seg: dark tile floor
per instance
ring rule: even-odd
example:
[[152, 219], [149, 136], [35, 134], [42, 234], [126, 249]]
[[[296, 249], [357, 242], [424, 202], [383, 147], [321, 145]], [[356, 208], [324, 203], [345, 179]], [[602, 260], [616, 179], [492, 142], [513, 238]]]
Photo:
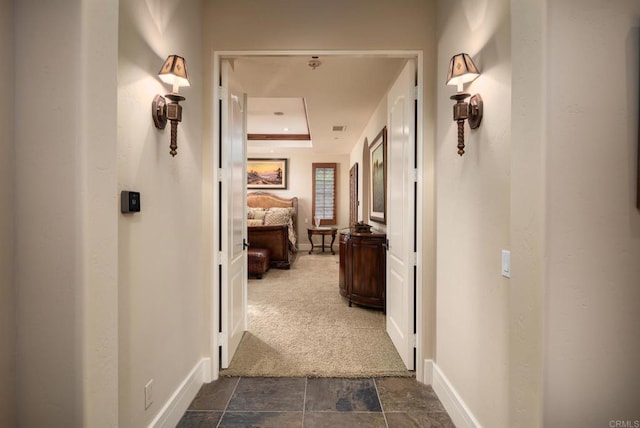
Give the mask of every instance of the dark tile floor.
[[209, 427], [276, 427], [280, 428], [299, 427], [387, 427], [391, 428], [400, 427], [455, 427], [431, 387], [420, 384], [414, 378], [373, 378], [353, 379], [331, 378], [243, 378], [232, 377], [219, 379], [203, 386], [178, 424], [178, 428]]

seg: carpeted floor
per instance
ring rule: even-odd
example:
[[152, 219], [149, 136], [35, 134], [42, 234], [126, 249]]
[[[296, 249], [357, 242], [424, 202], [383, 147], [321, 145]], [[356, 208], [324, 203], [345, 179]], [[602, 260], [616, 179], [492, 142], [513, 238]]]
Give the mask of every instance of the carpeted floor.
[[380, 311], [355, 306], [349, 307], [347, 301], [338, 294], [338, 257], [327, 254], [299, 254], [291, 270], [270, 269], [261, 280], [249, 279], [248, 292], [249, 330], [243, 338], [229, 368], [221, 371], [222, 376], [293, 377], [297, 376], [328, 377], [410, 376], [415, 374], [406, 369], [385, 330], [385, 315]]

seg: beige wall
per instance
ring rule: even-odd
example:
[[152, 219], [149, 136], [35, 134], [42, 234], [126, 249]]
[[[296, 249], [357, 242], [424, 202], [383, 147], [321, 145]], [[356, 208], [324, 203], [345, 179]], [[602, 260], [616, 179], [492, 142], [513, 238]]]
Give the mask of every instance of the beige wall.
[[[640, 321], [637, 309], [639, 300], [640, 214], [635, 207], [638, 139], [638, 110], [640, 62], [640, 4], [634, 1], [611, 2], [583, 1], [546, 2], [512, 1], [513, 49], [513, 86], [512, 149], [512, 247], [514, 251], [511, 288], [510, 426], [572, 426], [599, 427], [640, 420], [640, 395], [637, 391], [639, 343], [637, 333]], [[582, 62], [587, 55], [591, 65], [579, 73], [572, 72], [574, 64]]]
[[[0, 128], [4, 136], [0, 139], [0, 174], [0, 336], [0, 376], [3, 380], [0, 384], [0, 426], [15, 426], [16, 384], [15, 370], [16, 358], [16, 328], [14, 264], [15, 225], [14, 221], [15, 181], [13, 131], [13, 104], [4, 101], [0, 106]], [[0, 57], [5, 58], [13, 58], [13, 2], [9, 0], [1, 0], [0, 5]], [[2, 84], [2, 92], [7, 95], [7, 100], [12, 100], [14, 89], [13, 81], [14, 77], [13, 61], [3, 61], [0, 65], [0, 80]]]
[[[434, 79], [435, 55], [435, 3], [421, 0], [405, 0], [401, 2], [391, 2], [384, 0], [355, 0], [351, 1], [331, 0], [320, 2], [309, 0], [261, 1], [252, 3], [252, 8], [247, 8], [246, 4], [232, 0], [215, 0], [205, 2], [204, 15], [205, 21], [203, 55], [205, 63], [205, 76], [212, 76], [212, 51], [249, 50], [299, 50], [317, 49], [322, 50], [395, 49], [422, 50], [424, 54], [424, 142], [424, 215], [423, 224], [425, 238], [422, 264], [425, 272], [424, 291], [424, 307], [434, 307], [432, 298], [435, 278], [434, 249], [433, 193], [434, 87], [431, 83]], [[211, 148], [212, 110], [210, 101], [205, 101], [205, 129], [203, 153], [205, 180], [211, 173], [208, 159]], [[425, 358], [432, 357], [434, 311], [430, 310], [424, 320], [424, 336]], [[213, 93], [209, 81], [204, 92]], [[211, 202], [205, 198], [205, 206], [210, 208]]]
[[350, 154], [350, 167], [357, 162], [358, 164], [358, 192], [360, 204], [358, 208], [358, 219], [372, 225], [374, 228], [383, 232], [386, 231], [386, 226], [369, 220], [369, 205], [370, 201], [369, 194], [369, 171], [368, 150], [365, 146], [365, 139], [367, 145], [371, 144], [380, 132], [387, 124], [387, 97], [386, 94], [380, 101], [376, 109], [369, 120], [364, 130]]
[[[595, 427], [610, 426], [610, 420], [640, 420], [640, 395], [638, 391], [640, 342], [638, 333], [640, 326], [640, 214], [635, 206], [638, 143], [640, 59], [640, 2], [632, 0], [610, 2], [566, 0], [547, 4], [548, 55], [547, 100], [547, 253], [545, 377], [545, 426], [574, 426]], [[575, 72], [575, 64], [584, 64], [587, 57], [589, 66], [579, 72]]]
[[[139, 427], [148, 425], [205, 353], [207, 343], [204, 331], [210, 320], [203, 307], [208, 298], [203, 285], [203, 270], [207, 268], [209, 261], [202, 258], [202, 206], [201, 139], [203, 87], [201, 51], [201, 16], [202, 6], [200, 1], [152, 2], [133, 0], [120, 3], [118, 83], [118, 190], [135, 190], [141, 192], [141, 213], [118, 216], [119, 298], [119, 427]], [[163, 131], [155, 128], [150, 116], [151, 101], [156, 94], [166, 94], [172, 90], [158, 80], [157, 73], [168, 54], [178, 54], [186, 58], [191, 87], [179, 90], [187, 99], [183, 103], [183, 119], [178, 129], [178, 154], [174, 158], [169, 154], [170, 126]], [[153, 378], [153, 404], [145, 410], [144, 385]]]
[[[509, 195], [511, 90], [510, 17], [508, 0], [485, 2], [467, 0], [458, 2], [442, 1], [438, 2], [438, 93], [436, 155], [437, 281], [437, 325], [436, 362], [471, 411], [483, 426], [508, 427], [508, 353], [509, 335], [508, 312], [509, 280], [501, 276], [501, 249], [509, 249], [510, 199]], [[466, 152], [462, 158], [457, 155], [457, 128], [452, 119], [452, 95], [457, 88], [444, 85], [450, 57], [463, 51], [471, 55], [482, 74], [478, 79], [465, 87], [468, 92], [481, 94], [484, 101], [484, 116], [480, 128], [471, 132], [467, 123], [465, 133]]]
[[15, 276], [17, 295], [17, 417], [19, 426], [115, 426], [117, 422], [117, 285], [115, 134], [116, 125], [117, 1], [89, 2], [57, 2], [15, 1], [15, 115], [14, 130], [16, 186], [15, 210], [16, 224]]
[[512, 99], [511, 132], [513, 137], [511, 143], [511, 224], [510, 228], [512, 259], [509, 287], [510, 326], [509, 333], [509, 395], [510, 399], [509, 427], [541, 427], [543, 414], [542, 402], [543, 374], [542, 356], [543, 344], [544, 291], [546, 264], [546, 123], [545, 119], [546, 49], [546, 0], [519, 0], [511, 2], [512, 30]]

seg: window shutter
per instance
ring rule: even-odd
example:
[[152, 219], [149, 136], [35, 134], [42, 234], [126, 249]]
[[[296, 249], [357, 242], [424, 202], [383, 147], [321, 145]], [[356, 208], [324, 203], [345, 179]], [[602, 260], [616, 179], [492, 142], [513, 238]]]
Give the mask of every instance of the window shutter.
[[313, 163], [313, 216], [321, 218], [321, 224], [336, 224], [336, 176], [337, 164], [333, 163]]

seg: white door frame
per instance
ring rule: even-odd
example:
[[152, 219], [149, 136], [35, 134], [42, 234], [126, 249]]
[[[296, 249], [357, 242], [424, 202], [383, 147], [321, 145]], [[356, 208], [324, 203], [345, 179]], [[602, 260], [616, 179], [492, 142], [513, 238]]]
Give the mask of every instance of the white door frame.
[[213, 211], [211, 245], [213, 255], [210, 290], [210, 311], [212, 315], [209, 335], [210, 341], [211, 381], [219, 378], [219, 338], [220, 320], [219, 278], [217, 267], [221, 260], [221, 255], [217, 248], [219, 238], [217, 228], [220, 219], [216, 208], [219, 198], [217, 179], [219, 171], [220, 119], [220, 83], [221, 60], [254, 56], [342, 56], [415, 58], [417, 66], [417, 121], [416, 125], [417, 189], [416, 208], [417, 216], [416, 223], [417, 245], [416, 294], [416, 380], [425, 382], [423, 363], [423, 304], [423, 267], [421, 262], [423, 254], [422, 226], [423, 176], [423, 152], [424, 139], [423, 116], [424, 68], [422, 51], [414, 50], [306, 50], [295, 51], [285, 50], [281, 51], [213, 51], [213, 73], [211, 77], [213, 85], [213, 103], [211, 159], [213, 185], [211, 194]]

